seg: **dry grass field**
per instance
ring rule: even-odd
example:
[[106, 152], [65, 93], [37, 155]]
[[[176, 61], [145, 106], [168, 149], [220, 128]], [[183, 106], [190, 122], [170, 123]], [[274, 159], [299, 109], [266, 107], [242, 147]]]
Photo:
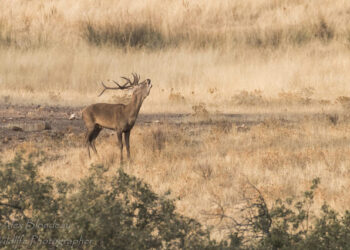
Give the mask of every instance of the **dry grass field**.
[[[280, 98], [284, 99], [298, 95], [334, 102], [338, 96], [346, 95], [350, 90], [349, 83], [350, 47], [349, 14], [350, 4], [346, 1], [323, 1], [321, 5], [316, 1], [278, 1], [274, 0], [254, 1], [176, 1], [74, 1], [15, 1], [3, 1], [0, 7], [0, 88], [2, 101], [14, 103], [40, 103], [79, 106], [103, 100], [112, 101], [109, 97], [97, 98], [101, 80], [115, 79], [135, 71], [154, 82], [153, 94], [144, 106], [144, 112], [191, 112], [192, 105], [205, 102], [209, 109], [230, 112], [239, 111], [235, 97], [245, 91], [253, 95], [258, 91], [264, 98]], [[253, 109], [267, 109], [259, 101]], [[311, 92], [303, 93], [311, 87]]]
[[[84, 176], [91, 164], [105, 164], [116, 170], [119, 166], [119, 155], [116, 143], [116, 134], [105, 132], [96, 140], [100, 155], [89, 160], [83, 144], [84, 131], [80, 120], [79, 126], [71, 125], [68, 116], [57, 117], [55, 109], [47, 114], [33, 105], [44, 107], [69, 107], [77, 111], [85, 105], [97, 102], [127, 102], [129, 93], [115, 91], [96, 97], [101, 90], [100, 82], [137, 72], [144, 78], [152, 79], [153, 89], [141, 108], [141, 114], [193, 114], [185, 118], [137, 123], [131, 134], [131, 146], [133, 161], [123, 166], [127, 172], [143, 179], [159, 194], [170, 190], [180, 212], [197, 219], [205, 225], [213, 227], [221, 237], [226, 222], [219, 223], [205, 215], [218, 209], [218, 203], [226, 208], [228, 213], [234, 214], [233, 208], [239, 204], [240, 193], [249, 179], [261, 191], [269, 203], [280, 197], [295, 196], [307, 188], [315, 177], [321, 177], [321, 185], [316, 194], [316, 207], [326, 201], [340, 212], [350, 207], [350, 198], [345, 194], [350, 186], [350, 118], [348, 114], [350, 107], [350, 32], [348, 25], [350, 18], [350, 1], [332, 1], [271, 0], [255, 1], [152, 0], [146, 1], [82, 1], [6, 0], [0, 4], [0, 101], [1, 105], [0, 128], [0, 156], [3, 161], [11, 158], [16, 151], [24, 149], [28, 152], [43, 151], [48, 155], [48, 163], [41, 169], [42, 174], [74, 182]], [[11, 122], [11, 118], [49, 120], [52, 131], [29, 132], [19, 135], [5, 126]], [[30, 106], [30, 114], [20, 113], [17, 105]], [[232, 119], [221, 114], [244, 114], [243, 119]], [[60, 120], [68, 121], [58, 126]]]
[[[342, 212], [349, 207], [350, 200], [346, 193], [349, 187], [350, 117], [345, 113], [334, 114], [320, 113], [291, 114], [253, 114], [237, 117], [197, 114], [177, 118], [142, 116], [131, 133], [132, 162], [123, 165], [125, 171], [146, 181], [158, 194], [163, 194], [170, 190], [172, 198], [176, 199], [177, 208], [180, 213], [197, 219], [206, 226], [212, 226], [215, 238], [224, 236], [230, 221], [221, 221], [206, 215], [215, 213], [222, 205], [228, 215], [240, 217], [235, 209], [240, 205], [242, 192], [246, 191], [247, 183], [252, 183], [262, 192], [267, 202], [271, 205], [276, 198], [289, 197], [299, 197], [301, 193], [309, 187], [313, 178], [321, 177], [321, 187], [316, 191], [314, 212], [325, 202]], [[52, 129], [37, 131], [12, 131], [9, 127], [0, 128], [0, 134], [2, 146], [1, 153], [2, 162], [12, 159], [15, 153], [24, 150], [27, 154], [40, 152], [44, 152], [48, 160], [41, 169], [42, 176], [52, 176], [57, 179], [74, 183], [88, 174], [89, 167], [100, 163], [109, 167], [112, 174], [120, 167], [116, 133], [109, 131], [103, 131], [97, 141], [98, 156], [94, 155], [89, 160], [84, 143], [84, 135], [83, 124], [81, 120], [68, 121], [68, 114], [76, 110], [57, 109], [53, 112], [48, 108], [44, 110], [33, 107], [21, 112], [21, 108], [15, 106], [7, 108], [3, 106], [1, 110], [6, 124], [12, 124], [14, 120], [34, 123], [43, 119], [50, 122]]]

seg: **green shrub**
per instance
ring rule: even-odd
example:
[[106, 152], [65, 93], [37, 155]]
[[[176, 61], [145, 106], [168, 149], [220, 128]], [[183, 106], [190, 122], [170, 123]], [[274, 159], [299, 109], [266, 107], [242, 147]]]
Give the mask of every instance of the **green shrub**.
[[90, 175], [82, 180], [74, 187], [64, 182], [56, 182], [50, 178], [41, 179], [38, 175], [38, 168], [42, 163], [23, 159], [19, 154], [12, 162], [0, 165], [0, 186], [1, 190], [0, 221], [1, 247], [11, 249], [15, 247], [19, 249], [27, 249], [31, 247], [38, 249], [59, 248], [102, 249], [149, 249], [208, 248], [215, 246], [215, 242], [210, 240], [208, 232], [202, 228], [200, 224], [194, 220], [183, 216], [175, 212], [175, 203], [164, 196], [159, 196], [152, 192], [148, 185], [137, 179], [128, 175], [120, 169], [116, 174], [110, 177], [105, 176], [106, 169], [102, 166], [92, 166]]
[[313, 180], [312, 187], [299, 198], [279, 199], [269, 208], [262, 194], [257, 188], [250, 184], [253, 197], [246, 196], [240, 210], [244, 212], [239, 220], [223, 214], [217, 214], [222, 218], [229, 219], [233, 222], [231, 233], [224, 240], [217, 242], [210, 239], [210, 232], [204, 229], [197, 221], [176, 213], [174, 201], [156, 194], [142, 181], [125, 173], [121, 168], [115, 174], [105, 173], [109, 170], [101, 165], [91, 167], [89, 176], [74, 185], [63, 182], [56, 181], [51, 178], [41, 178], [38, 173], [38, 168], [46, 161], [41, 153], [26, 159], [19, 154], [13, 160], [7, 163], [0, 162], [0, 247], [6, 249], [66, 249], [70, 248], [85, 249], [350, 249], [350, 212], [346, 211], [342, 216], [324, 204], [321, 209], [323, 213], [317, 217], [312, 213], [314, 193], [320, 182], [318, 178]]
[[240, 243], [239, 247], [243, 249], [341, 249], [350, 249], [350, 212], [346, 211], [342, 217], [326, 204], [321, 207], [322, 213], [318, 218], [313, 213], [312, 208], [315, 191], [320, 183], [320, 179], [316, 177], [308, 191], [304, 192], [301, 198], [288, 198], [284, 200], [278, 199], [269, 209], [260, 191], [253, 186], [253, 190], [255, 190], [257, 195], [252, 198], [246, 198], [246, 205], [242, 206], [243, 217], [236, 221], [233, 217], [225, 216], [235, 221], [231, 235], [235, 235], [235, 239], [238, 239]]

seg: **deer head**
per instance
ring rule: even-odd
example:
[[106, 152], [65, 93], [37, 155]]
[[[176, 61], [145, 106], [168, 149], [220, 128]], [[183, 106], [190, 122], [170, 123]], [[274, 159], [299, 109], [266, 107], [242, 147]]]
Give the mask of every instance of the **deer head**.
[[151, 81], [150, 79], [146, 79], [146, 80], [138, 84], [137, 88], [136, 86], [133, 92], [133, 95], [137, 95], [141, 97], [142, 101], [148, 96], [152, 87]]
[[118, 86], [116, 87], [110, 87], [106, 86], [102, 81], [101, 83], [104, 88], [100, 94], [98, 95], [101, 96], [107, 89], [112, 90], [120, 90], [129, 89], [133, 88], [133, 95], [136, 95], [141, 96], [142, 101], [148, 96], [152, 87], [151, 80], [147, 79], [140, 83], [139, 80], [140, 80], [140, 76], [135, 73], [132, 73], [133, 79], [133, 81], [126, 77], [120, 77], [126, 81], [123, 85], [122, 85], [117, 82], [113, 80], [113, 82]]

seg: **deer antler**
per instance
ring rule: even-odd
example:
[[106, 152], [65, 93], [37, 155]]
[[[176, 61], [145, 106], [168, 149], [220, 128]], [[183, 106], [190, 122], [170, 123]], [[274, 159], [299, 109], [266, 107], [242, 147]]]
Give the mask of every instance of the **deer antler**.
[[120, 85], [119, 83], [114, 80], [113, 81], [119, 88], [120, 89], [124, 89], [128, 88], [127, 85], [128, 83], [123, 84], [125, 85]]
[[129, 78], [125, 77], [120, 77], [126, 80], [128, 82], [125, 84], [129, 83], [131, 87], [132, 86], [138, 85], [140, 78], [140, 76], [135, 73], [132, 73], [133, 78], [133, 82], [131, 82], [131, 80]]
[[120, 85], [117, 81], [113, 80], [113, 82], [118, 86], [116, 87], [110, 87], [106, 86], [101, 80], [101, 83], [104, 88], [100, 94], [97, 96], [101, 96], [104, 92], [105, 90], [110, 89], [118, 90], [119, 89], [123, 90], [124, 89], [128, 89], [133, 87], [137, 85], [138, 85], [140, 78], [136, 73], [132, 73], [133, 79], [133, 83], [129, 78], [125, 77], [120, 77], [125, 80], [126, 80], [126, 83], [124, 85]]
[[123, 85], [121, 85], [117, 82], [113, 80], [113, 82], [119, 87], [110, 87], [106, 86], [101, 80], [101, 83], [104, 88], [100, 94], [97, 96], [100, 96], [108, 89], [112, 90], [125, 89], [131, 88], [133, 86], [127, 86], [128, 83], [126, 83]]
[[135, 85], [139, 83], [140, 77], [140, 76], [135, 73], [132, 73], [133, 79], [133, 85]]

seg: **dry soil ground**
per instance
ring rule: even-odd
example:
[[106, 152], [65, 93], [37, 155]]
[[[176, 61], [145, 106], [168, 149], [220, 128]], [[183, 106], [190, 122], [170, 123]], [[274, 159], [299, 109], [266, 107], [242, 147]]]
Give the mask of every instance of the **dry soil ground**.
[[[82, 136], [85, 129], [81, 114], [82, 107], [43, 106], [39, 105], [24, 106], [18, 105], [6, 105], [4, 104], [0, 106], [0, 143], [2, 143], [2, 149], [15, 145], [23, 141], [31, 140], [38, 141], [45, 137], [63, 136], [67, 134], [73, 134]], [[179, 126], [210, 126], [221, 125], [222, 123], [235, 125], [238, 131], [242, 132], [249, 129], [252, 126], [263, 122], [269, 119], [277, 119], [289, 123], [294, 123], [307, 118], [315, 120], [325, 118], [326, 115], [321, 113], [276, 113], [222, 114], [198, 114], [164, 114], [140, 114], [138, 118], [135, 126], [139, 127], [165, 123]], [[69, 119], [72, 114], [76, 114], [73, 119]]]

